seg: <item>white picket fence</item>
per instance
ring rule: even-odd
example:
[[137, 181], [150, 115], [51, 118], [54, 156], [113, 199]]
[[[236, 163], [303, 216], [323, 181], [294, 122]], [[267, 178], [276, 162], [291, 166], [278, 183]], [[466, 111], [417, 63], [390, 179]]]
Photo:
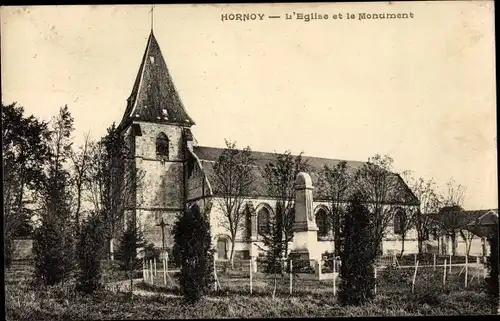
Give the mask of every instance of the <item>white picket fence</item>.
[[[487, 271], [482, 263], [480, 257], [477, 257], [475, 262], [469, 263], [467, 256], [464, 263], [449, 264], [449, 259], [445, 259], [441, 264], [435, 256], [432, 265], [422, 265], [416, 258], [413, 265], [400, 265], [396, 256], [393, 256], [389, 261], [387, 257], [377, 261], [375, 268], [375, 280], [378, 276], [378, 272], [390, 266], [396, 267], [400, 269], [414, 269], [412, 281], [412, 291], [414, 291], [417, 274], [424, 268], [432, 268], [434, 272], [439, 268], [443, 268], [443, 286], [445, 286], [448, 278], [452, 273], [452, 268], [460, 268], [459, 276], [464, 275], [464, 286], [466, 287], [475, 279], [486, 278]], [[320, 281], [325, 280], [331, 280], [333, 294], [336, 295], [337, 289], [337, 283], [339, 279], [339, 270], [342, 262], [337, 258], [308, 262], [314, 265], [314, 274], [288, 272], [290, 294], [292, 294], [294, 289], [294, 277], [298, 277], [303, 280], [306, 279], [312, 279]], [[143, 282], [153, 285], [166, 285], [173, 280], [170, 274], [180, 271], [177, 269], [173, 269], [169, 270], [168, 261], [168, 254], [161, 261], [161, 269], [158, 269], [158, 263], [155, 259], [143, 262]], [[255, 259], [253, 260], [240, 260], [240, 263], [248, 264], [248, 268], [243, 269], [248, 275], [250, 294], [253, 294], [253, 283], [256, 278], [272, 278], [272, 276], [257, 272], [257, 263]], [[224, 289], [221, 283], [217, 266], [217, 262], [214, 257], [213, 265], [214, 267], [214, 287], [215, 291]], [[293, 265], [294, 261], [289, 259], [290, 269], [287, 271], [294, 271]], [[323, 265], [328, 263], [328, 272], [323, 272]], [[158, 275], [163, 276], [162, 283], [158, 284]], [[471, 276], [469, 271], [472, 267], [473, 272]], [[375, 294], [377, 290], [375, 286]]]

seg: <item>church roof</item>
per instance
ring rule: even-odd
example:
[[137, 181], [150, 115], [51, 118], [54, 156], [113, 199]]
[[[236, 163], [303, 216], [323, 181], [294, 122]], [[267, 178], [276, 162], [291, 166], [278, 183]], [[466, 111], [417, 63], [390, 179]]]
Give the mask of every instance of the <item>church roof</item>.
[[[252, 196], [267, 197], [271, 197], [271, 194], [267, 187], [267, 183], [263, 175], [264, 168], [268, 164], [276, 161], [277, 154], [273, 153], [252, 151], [251, 155], [256, 166], [254, 173], [255, 177], [255, 182], [254, 191]], [[320, 172], [324, 169], [325, 165], [331, 167], [335, 166], [343, 160], [305, 156], [301, 157], [308, 164], [310, 169], [308, 172], [312, 179], [313, 185], [315, 188], [313, 192], [316, 200], [323, 200], [317, 189]], [[192, 148], [196, 155], [200, 160], [204, 171], [209, 181], [213, 171], [213, 166], [220, 154], [225, 150], [222, 148], [216, 148], [210, 147], [196, 146]], [[396, 180], [398, 190], [403, 191], [403, 195], [394, 198], [389, 202], [407, 205], [418, 205], [418, 200], [399, 175], [393, 174], [392, 178]], [[347, 171], [353, 174], [366, 163], [359, 161], [346, 161]]]
[[190, 126], [194, 124], [193, 120], [189, 117], [176, 89], [165, 61], [163, 57], [158, 43], [152, 31], [151, 31], [138, 73], [130, 96], [127, 100], [127, 106], [122, 120], [122, 124], [126, 123], [132, 120], [136, 120], [161, 123], [177, 123]]

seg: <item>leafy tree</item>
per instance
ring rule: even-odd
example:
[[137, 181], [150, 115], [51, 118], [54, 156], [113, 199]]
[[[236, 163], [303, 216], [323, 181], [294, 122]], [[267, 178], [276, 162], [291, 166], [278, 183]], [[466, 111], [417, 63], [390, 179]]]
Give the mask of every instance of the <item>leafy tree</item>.
[[251, 151], [249, 147], [242, 150], [237, 150], [234, 142], [226, 141], [226, 147], [214, 164], [211, 182], [213, 189], [218, 196], [216, 200], [223, 214], [223, 218], [220, 224], [229, 234], [231, 245], [230, 262], [234, 269], [234, 249], [238, 232], [242, 227], [245, 217], [244, 205], [253, 189], [253, 185], [255, 180], [253, 169], [254, 161], [251, 156]]
[[11, 261], [12, 245], [11, 237], [24, 233], [29, 228], [28, 221], [28, 213], [24, 207], [26, 191], [38, 186], [43, 176], [43, 165], [48, 154], [47, 139], [48, 134], [47, 123], [40, 121], [32, 115], [28, 116], [24, 115], [24, 108], [15, 103], [8, 105], [2, 104], [2, 146], [3, 176], [2, 180], [3, 188], [3, 197], [4, 249], [5, 267], [9, 266]]
[[104, 241], [103, 243], [103, 224], [100, 216], [93, 214], [85, 221], [79, 234], [79, 238], [77, 248], [79, 271], [77, 290], [89, 294], [94, 292], [102, 287], [101, 278], [102, 275], [101, 264]]
[[353, 178], [347, 168], [347, 162], [341, 160], [337, 165], [330, 167], [326, 165], [325, 166], [320, 174], [318, 185], [319, 193], [321, 197], [327, 199], [330, 203], [331, 210], [329, 219], [334, 231], [334, 253], [340, 253], [340, 237], [342, 222], [342, 218], [344, 210], [343, 205], [348, 197], [349, 188], [352, 183]]
[[288, 244], [293, 238], [293, 226], [295, 219], [295, 181], [299, 172], [307, 172], [310, 167], [307, 161], [303, 159], [302, 153], [297, 156], [291, 155], [290, 151], [286, 151], [282, 154], [276, 154], [276, 160], [265, 165], [263, 175], [270, 195], [276, 199], [275, 212], [270, 214], [268, 228], [261, 234], [265, 247], [267, 272], [272, 273], [276, 271], [282, 273], [281, 259], [288, 255]]
[[339, 289], [339, 300], [342, 304], [349, 305], [358, 305], [373, 297], [374, 293], [373, 291], [375, 283], [374, 272], [375, 255], [372, 250], [373, 246], [373, 229], [371, 225], [371, 215], [368, 210], [363, 204], [365, 200], [359, 193], [353, 195], [344, 217], [344, 222], [341, 235], [341, 243], [342, 243], [340, 255], [341, 261], [340, 273], [341, 281]]
[[[65, 166], [71, 154], [71, 134], [73, 130], [73, 120], [67, 106], [63, 106], [60, 110], [58, 115], [52, 119], [48, 142], [49, 150], [49, 155], [45, 165], [44, 176], [41, 181], [39, 192], [44, 205], [42, 216], [42, 226], [35, 240], [38, 249], [34, 255], [37, 262], [36, 277], [49, 282], [63, 280], [66, 274], [71, 272], [74, 267], [74, 245], [75, 235], [71, 215], [71, 188], [70, 175]], [[54, 252], [53, 241], [61, 242], [55, 247], [59, 250]], [[61, 273], [61, 275], [47, 275], [43, 273]], [[42, 266], [46, 263], [50, 266]], [[57, 264], [57, 268], [52, 267]]]
[[130, 283], [130, 290], [132, 293], [133, 285], [134, 272], [142, 266], [142, 262], [138, 255], [139, 249], [145, 248], [146, 244], [143, 236], [141, 230], [137, 226], [134, 218], [129, 218], [124, 232], [121, 237], [120, 242], [117, 253], [117, 258], [119, 262], [119, 268], [124, 271], [128, 271]]
[[199, 207], [195, 204], [185, 211], [184, 215], [180, 215], [173, 228], [176, 253], [180, 262], [181, 268], [179, 276], [179, 284], [184, 297], [189, 302], [196, 302], [208, 291], [213, 279], [213, 250], [211, 244], [211, 237], [210, 226], [207, 215], [201, 213]]

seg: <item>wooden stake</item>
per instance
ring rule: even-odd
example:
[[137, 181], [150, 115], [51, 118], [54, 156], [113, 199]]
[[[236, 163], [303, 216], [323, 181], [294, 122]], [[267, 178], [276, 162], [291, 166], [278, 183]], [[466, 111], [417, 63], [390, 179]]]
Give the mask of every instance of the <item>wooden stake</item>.
[[377, 267], [375, 264], [374, 271], [375, 284], [374, 287], [374, 293], [376, 296], [377, 290]]
[[480, 259], [478, 256], [476, 262], [477, 263], [476, 268], [476, 277], [478, 281], [479, 283], [480, 281], [480, 277], [479, 273], [480, 274], [479, 270], [480, 266]]
[[465, 287], [467, 287], [468, 277], [468, 257], [466, 254], [465, 261]]
[[445, 258], [444, 262], [444, 266], [443, 281], [443, 286], [445, 286], [446, 280], [447, 265], [447, 261]]
[[452, 256], [450, 253], [449, 258], [449, 273], [451, 276], [451, 270], [452, 260]]
[[154, 274], [153, 263], [154, 262], [150, 261], [150, 272], [152, 285], [154, 285]]
[[415, 252], [414, 257], [414, 267], [417, 263], [416, 264], [417, 261], [417, 255]]
[[157, 274], [157, 269], [156, 258], [153, 258], [154, 275], [156, 276]]
[[253, 276], [252, 271], [253, 273], [252, 268], [252, 260], [251, 258], [249, 262], [250, 278], [250, 294], [252, 294], [253, 286]]
[[336, 260], [337, 259], [333, 258], [333, 295], [336, 296]]
[[413, 274], [412, 287], [412, 292], [413, 294], [414, 290], [416, 278], [419, 262], [418, 259], [416, 262], [414, 276]]
[[436, 268], [436, 253], [434, 253], [433, 256], [433, 269], [435, 272]]
[[167, 277], [167, 268], [166, 259], [164, 256], [163, 261], [163, 271], [164, 273], [163, 274], [164, 284], [166, 287], [167, 281], [166, 282]]
[[217, 283], [216, 265], [215, 256], [214, 257], [213, 261], [214, 277], [214, 288], [216, 292], [218, 290]]
[[274, 300], [275, 299], [275, 295], [277, 286], [276, 273], [274, 276], [274, 287], [272, 295], [272, 299]]
[[146, 276], [145, 267], [145, 263], [143, 259], [142, 272], [143, 278], [143, 282], [146, 282]]
[[293, 291], [293, 265], [292, 260], [290, 260], [289, 273], [289, 280], [290, 278], [289, 283], [290, 281], [289, 287], [290, 295], [292, 295]]
[[167, 272], [169, 271], [168, 266], [168, 260], [169, 256], [168, 255], [168, 251], [166, 254], [165, 261], [167, 276], [167, 277], [170, 281], [170, 274]]

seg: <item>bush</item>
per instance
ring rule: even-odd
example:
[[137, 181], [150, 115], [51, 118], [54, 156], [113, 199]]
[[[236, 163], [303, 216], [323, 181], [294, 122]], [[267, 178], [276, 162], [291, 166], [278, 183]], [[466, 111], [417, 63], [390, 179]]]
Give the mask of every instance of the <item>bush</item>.
[[10, 267], [12, 263], [13, 247], [13, 242], [11, 236], [9, 232], [5, 232], [4, 235], [5, 240], [4, 241], [4, 267], [6, 268]]
[[211, 248], [211, 239], [210, 226], [207, 217], [201, 213], [198, 205], [193, 205], [189, 210], [185, 211], [184, 215], [180, 215], [174, 227], [174, 239], [178, 255], [181, 265], [181, 271], [179, 275], [179, 283], [181, 291], [186, 299], [191, 302], [197, 301], [208, 291], [213, 279], [213, 251]]
[[375, 258], [372, 253], [372, 236], [370, 220], [370, 214], [366, 207], [362, 204], [362, 199], [359, 194], [355, 194], [352, 199], [347, 209], [344, 219], [341, 236], [341, 249], [340, 256], [341, 260], [340, 273], [341, 280], [339, 288], [339, 303], [346, 305], [359, 305], [372, 298], [375, 284], [374, 271]]
[[488, 258], [487, 264], [488, 272], [488, 276], [485, 281], [486, 281], [486, 285], [487, 291], [491, 299], [496, 303], [498, 299], [499, 293], [498, 267], [498, 250], [499, 252], [498, 243], [498, 226], [493, 226], [493, 230], [488, 239], [490, 246], [490, 254]]
[[158, 261], [160, 260], [161, 249], [155, 247], [153, 243], [151, 243], [147, 245], [144, 250], [144, 257], [146, 261], [147, 261], [155, 259]]
[[142, 261], [138, 257], [138, 248], [145, 248], [145, 242], [143, 236], [141, 232], [137, 227], [135, 222], [132, 218], [127, 224], [127, 227], [121, 237], [119, 246], [116, 255], [118, 262], [119, 268], [124, 271], [128, 271], [131, 273], [142, 266]]
[[102, 288], [101, 279], [102, 274], [101, 265], [101, 261], [103, 252], [104, 242], [103, 231], [104, 233], [102, 222], [98, 216], [91, 216], [84, 224], [80, 233], [77, 248], [79, 271], [77, 290], [88, 294]]
[[380, 275], [382, 281], [388, 284], [394, 285], [398, 287], [406, 286], [409, 284], [411, 285], [409, 278], [412, 276], [412, 270], [408, 269], [401, 269], [391, 265], [384, 269]]
[[62, 281], [74, 270], [74, 253], [73, 249], [74, 239], [71, 233], [63, 230], [60, 225], [52, 220], [45, 220], [40, 228], [36, 231], [33, 245], [35, 272], [35, 276], [36, 280], [49, 285], [53, 285]]

